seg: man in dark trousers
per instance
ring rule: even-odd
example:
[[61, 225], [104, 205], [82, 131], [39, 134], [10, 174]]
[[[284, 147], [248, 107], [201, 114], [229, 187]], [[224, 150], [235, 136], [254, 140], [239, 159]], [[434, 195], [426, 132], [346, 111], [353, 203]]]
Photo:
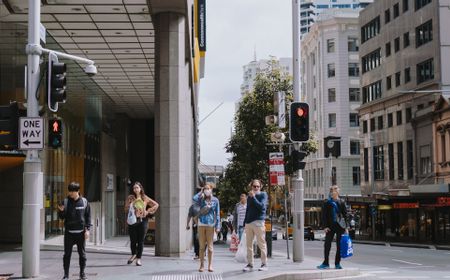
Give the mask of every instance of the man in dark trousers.
[[326, 234], [324, 248], [324, 259], [323, 263], [316, 268], [322, 269], [326, 269], [330, 268], [329, 261], [329, 257], [331, 246], [332, 241], [335, 234], [336, 234], [336, 247], [337, 245], [335, 260], [335, 269], [342, 269], [340, 262], [341, 258], [340, 253], [340, 243], [341, 237], [344, 232], [348, 232], [347, 213], [346, 202], [339, 197], [339, 187], [335, 185], [330, 187], [329, 199], [324, 202], [323, 208], [323, 220], [324, 230]]
[[68, 197], [64, 199], [63, 205], [58, 205], [59, 215], [60, 219], [64, 219], [65, 232], [64, 237], [64, 255], [63, 259], [64, 275], [63, 280], [69, 279], [69, 274], [70, 262], [73, 246], [76, 243], [79, 256], [80, 276], [82, 280], [87, 279], [85, 272], [86, 262], [86, 256], [85, 247], [86, 241], [89, 237], [89, 232], [91, 225], [90, 207], [86, 198], [79, 195], [80, 184], [73, 182], [68, 185]]

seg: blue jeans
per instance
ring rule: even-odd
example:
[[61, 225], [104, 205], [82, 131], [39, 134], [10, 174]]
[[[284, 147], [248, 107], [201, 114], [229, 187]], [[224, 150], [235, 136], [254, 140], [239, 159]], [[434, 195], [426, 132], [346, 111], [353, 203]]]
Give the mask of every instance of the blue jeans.
[[243, 226], [238, 226], [238, 235], [240, 241], [245, 227]]

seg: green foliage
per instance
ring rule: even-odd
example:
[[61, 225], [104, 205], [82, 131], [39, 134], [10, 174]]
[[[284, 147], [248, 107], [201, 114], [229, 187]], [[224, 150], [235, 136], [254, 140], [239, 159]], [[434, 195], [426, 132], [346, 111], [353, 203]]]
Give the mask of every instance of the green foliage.
[[[219, 182], [218, 191], [218, 195], [221, 202], [221, 207], [226, 211], [231, 211], [239, 199], [239, 195], [243, 192], [247, 192], [247, 186], [252, 179], [257, 178], [262, 179], [265, 186], [267, 186], [268, 176], [268, 157], [269, 153], [279, 151], [279, 147], [267, 145], [270, 141], [270, 134], [278, 129], [276, 126], [267, 126], [265, 123], [265, 117], [274, 114], [274, 98], [277, 92], [282, 91], [286, 94], [288, 101], [292, 100], [292, 83], [290, 77], [282, 74], [277, 63], [273, 60], [266, 71], [257, 75], [254, 85], [254, 90], [246, 94], [242, 99], [235, 117], [235, 132], [229, 141], [226, 146], [226, 151], [232, 155], [231, 162], [227, 167], [225, 173], [225, 177]], [[289, 154], [286, 145], [284, 149], [285, 154]]]

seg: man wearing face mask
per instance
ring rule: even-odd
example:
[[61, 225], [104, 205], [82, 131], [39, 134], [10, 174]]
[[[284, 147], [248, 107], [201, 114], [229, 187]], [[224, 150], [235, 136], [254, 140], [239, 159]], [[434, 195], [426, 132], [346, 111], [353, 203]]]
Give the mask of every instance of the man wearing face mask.
[[268, 196], [266, 192], [261, 191], [262, 183], [260, 179], [253, 179], [249, 185], [250, 190], [248, 194], [246, 213], [244, 222], [245, 226], [246, 241], [247, 247], [247, 253], [248, 265], [242, 270], [249, 271], [253, 270], [253, 241], [255, 237], [259, 248], [261, 252], [261, 267], [257, 270], [263, 271], [267, 271], [267, 248], [265, 238], [265, 224], [264, 222], [267, 208]]
[[200, 192], [196, 194], [192, 199], [201, 206], [198, 221], [198, 227], [200, 256], [200, 265], [199, 272], [204, 272], [205, 244], [207, 245], [208, 251], [208, 271], [213, 272], [212, 260], [213, 252], [213, 242], [214, 230], [216, 233], [220, 232], [220, 209], [219, 200], [212, 195], [213, 184], [207, 183]]

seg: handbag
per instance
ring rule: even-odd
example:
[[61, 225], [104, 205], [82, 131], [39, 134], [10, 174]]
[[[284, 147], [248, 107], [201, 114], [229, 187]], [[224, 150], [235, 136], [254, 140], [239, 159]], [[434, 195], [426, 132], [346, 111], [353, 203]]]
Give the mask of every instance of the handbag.
[[340, 254], [341, 258], [347, 258], [353, 256], [353, 244], [351, 239], [348, 234], [344, 234], [341, 236], [340, 245]]
[[135, 209], [133, 205], [134, 204], [130, 204], [130, 205], [127, 218], [127, 224], [129, 225], [133, 225], [137, 222], [137, 218], [135, 214]]

